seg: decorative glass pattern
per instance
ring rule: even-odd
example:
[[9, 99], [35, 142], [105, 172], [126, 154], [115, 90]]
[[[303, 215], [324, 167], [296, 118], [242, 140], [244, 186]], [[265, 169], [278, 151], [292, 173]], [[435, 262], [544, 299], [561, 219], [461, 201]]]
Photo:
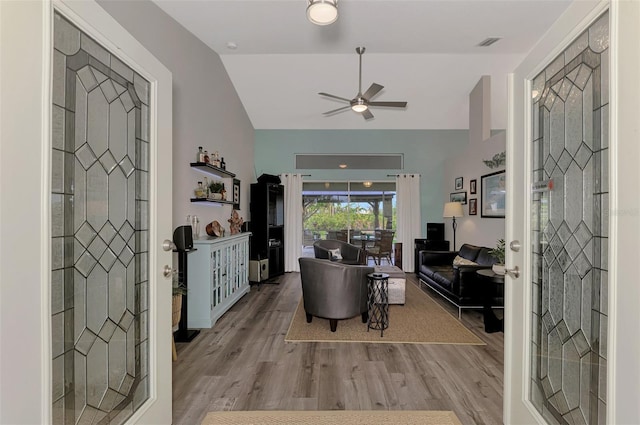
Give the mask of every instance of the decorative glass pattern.
[[52, 139], [52, 277], [51, 282], [52, 326], [53, 424], [99, 423], [104, 424], [122, 424], [149, 397], [148, 314], [148, 143], [149, 83], [58, 13], [54, 14], [54, 42]]
[[608, 12], [581, 35], [543, 71], [533, 81], [532, 179], [534, 186], [532, 197], [532, 227], [533, 255], [531, 362], [530, 399], [547, 421], [553, 424], [604, 424], [606, 417], [607, 262], [608, 214], [608, 126], [609, 42]]

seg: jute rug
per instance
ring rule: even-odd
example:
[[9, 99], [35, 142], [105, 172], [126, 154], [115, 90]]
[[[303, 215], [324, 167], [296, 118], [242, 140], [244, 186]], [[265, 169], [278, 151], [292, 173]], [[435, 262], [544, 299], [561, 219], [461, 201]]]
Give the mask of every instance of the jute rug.
[[389, 305], [389, 327], [385, 330], [382, 338], [379, 330], [367, 330], [367, 325], [362, 323], [360, 315], [351, 319], [338, 321], [337, 332], [330, 332], [329, 320], [314, 317], [311, 324], [306, 322], [302, 299], [295, 313], [284, 341], [293, 342], [363, 342], [386, 343], [441, 344], [452, 344], [485, 345], [483, 341], [468, 329], [452, 315], [439, 305], [413, 283], [406, 281], [405, 305]]
[[201, 425], [247, 425], [252, 424], [256, 425], [297, 424], [350, 425], [382, 425], [392, 424], [423, 425], [463, 425], [452, 411], [221, 411], [219, 412], [208, 412]]

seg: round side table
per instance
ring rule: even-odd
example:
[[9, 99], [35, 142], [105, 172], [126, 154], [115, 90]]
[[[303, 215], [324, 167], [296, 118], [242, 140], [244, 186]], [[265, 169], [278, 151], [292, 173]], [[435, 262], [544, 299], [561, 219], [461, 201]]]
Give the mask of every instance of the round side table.
[[383, 332], [389, 325], [388, 283], [389, 274], [383, 273], [371, 273], [367, 275], [368, 279], [368, 313], [367, 330], [372, 329], [381, 331], [381, 337], [383, 337]]
[[491, 304], [492, 295], [504, 291], [504, 276], [497, 274], [490, 269], [481, 269], [476, 272], [482, 284], [483, 295], [483, 309], [485, 332], [489, 333], [498, 332], [503, 332], [503, 320], [497, 318], [494, 313]]

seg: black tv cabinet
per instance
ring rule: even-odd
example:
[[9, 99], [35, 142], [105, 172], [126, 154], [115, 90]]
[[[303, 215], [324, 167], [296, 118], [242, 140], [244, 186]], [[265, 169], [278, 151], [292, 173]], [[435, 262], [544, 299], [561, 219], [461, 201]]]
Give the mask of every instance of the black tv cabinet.
[[250, 256], [252, 260], [268, 259], [268, 274], [269, 278], [284, 274], [284, 187], [279, 184], [267, 182], [251, 184], [250, 193], [251, 230], [252, 234]]

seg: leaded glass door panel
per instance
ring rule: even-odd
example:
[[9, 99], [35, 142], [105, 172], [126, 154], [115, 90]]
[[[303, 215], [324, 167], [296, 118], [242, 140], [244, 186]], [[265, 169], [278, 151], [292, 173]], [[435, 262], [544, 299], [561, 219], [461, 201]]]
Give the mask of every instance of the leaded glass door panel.
[[596, 423], [606, 416], [606, 356], [607, 314], [606, 303], [600, 302], [607, 299], [608, 217], [608, 90], [609, 30], [607, 13], [602, 16], [533, 80], [532, 97], [532, 180], [533, 184], [531, 236], [532, 244], [532, 290], [531, 375], [530, 390], [532, 402], [549, 423], [567, 424]]
[[[170, 137], [160, 136], [155, 115], [170, 119], [170, 95], [163, 98], [169, 105], [160, 107], [159, 94], [171, 89], [170, 75], [147, 51], [142, 51], [133, 39], [120, 28], [114, 28], [112, 19], [94, 2], [77, 3], [75, 10], [58, 3], [53, 15], [51, 185], [51, 260], [52, 424], [95, 423], [118, 424], [143, 418], [161, 417], [171, 421], [170, 353], [160, 351], [170, 336], [170, 306], [161, 300], [169, 298], [171, 284], [162, 280], [159, 263], [171, 264], [171, 257], [159, 249], [158, 232], [165, 236], [171, 235], [171, 183], [161, 186], [151, 180], [157, 178], [160, 164], [169, 168]], [[95, 34], [105, 37], [113, 36], [116, 42], [134, 49], [122, 48], [117, 56], [109, 39], [98, 40]], [[162, 90], [157, 79], [142, 76], [162, 74]], [[139, 60], [151, 68], [128, 65]]]

